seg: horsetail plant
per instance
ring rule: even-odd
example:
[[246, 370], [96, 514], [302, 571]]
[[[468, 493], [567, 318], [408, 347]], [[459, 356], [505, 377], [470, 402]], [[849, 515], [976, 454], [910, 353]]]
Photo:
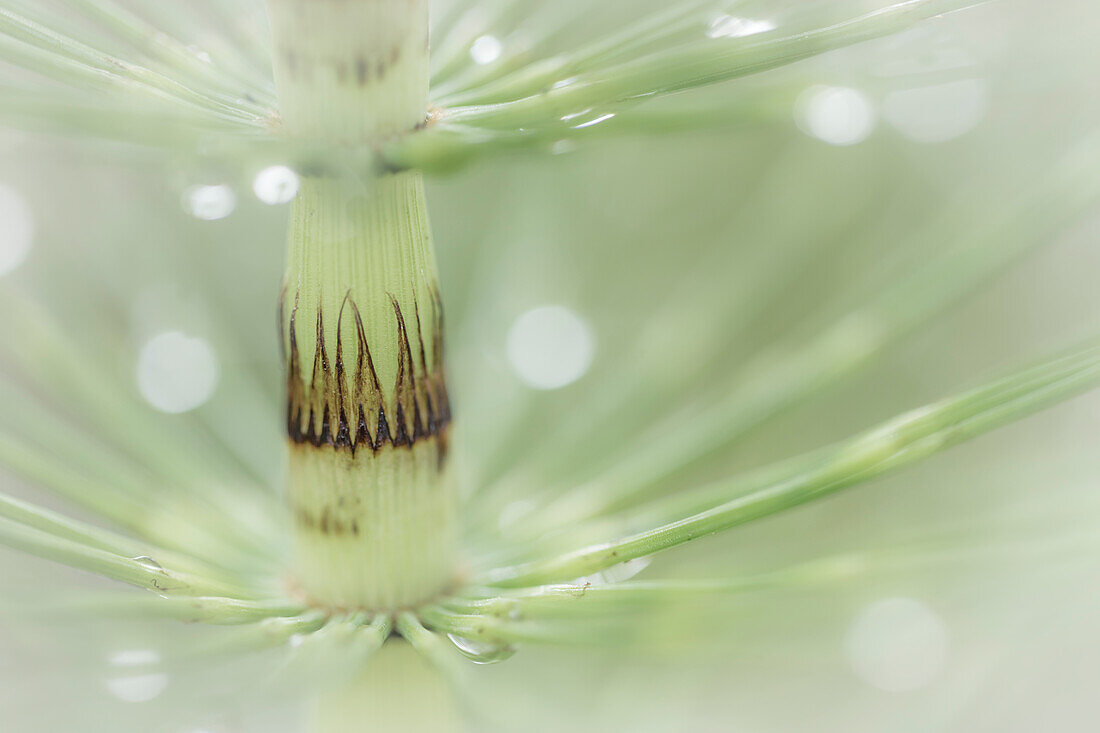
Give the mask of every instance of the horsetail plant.
[[[595, 34], [574, 26], [592, 11], [530, 0], [455, 0], [430, 17], [428, 0], [243, 0], [180, 4], [115, 0], [0, 0], [0, 119], [11, 127], [104, 142], [172, 166], [196, 159], [243, 171], [263, 162], [278, 185], [264, 196], [290, 204], [284, 279], [276, 288], [283, 403], [193, 431], [147, 408], [101, 350], [85, 349], [55, 314], [15, 287], [4, 287], [3, 361], [1, 465], [62, 505], [0, 493], [0, 542], [14, 549], [148, 591], [75, 594], [35, 609], [90, 617], [168, 619], [239, 629], [198, 641], [181, 656], [244, 655], [265, 648], [281, 652], [271, 687], [299, 691], [314, 676], [311, 730], [438, 730], [505, 725], [477, 695], [463, 696], [474, 663], [502, 662], [531, 646], [633, 644], [634, 631], [675, 604], [708, 604], [751, 591], [798, 588], [962, 556], [967, 548], [940, 545], [890, 553], [842, 552], [776, 568], [705, 578], [638, 578], [654, 555], [787, 511], [883, 476], [1091, 389], [1100, 382], [1100, 345], [1093, 339], [1058, 351], [1011, 373], [905, 412], [835, 443], [740, 470], [722, 468], [732, 449], [779, 415], [860, 371], [902, 338], [946, 311], [1097, 201], [1100, 140], [1086, 138], [997, 203], [961, 201], [906, 237], [914, 252], [930, 241], [945, 243], [878, 291], [762, 348], [697, 403], [676, 406], [674, 379], [698, 386], [723, 362], [722, 341], [688, 335], [676, 312], [618, 352], [609, 377], [554, 422], [527, 415], [528, 433], [503, 419], [498, 445], [469, 449], [504, 458], [457, 466], [455, 453], [479, 441], [462, 424], [480, 405], [448, 390], [447, 333], [444, 316], [450, 285], [439, 273], [424, 180], [499, 155], [540, 154], [629, 134], [657, 147], [672, 132], [768, 127], [791, 110], [807, 86], [799, 61], [900, 32], [976, 4], [967, 0], [799, 3], [692, 0], [651, 9], [618, 7], [627, 21]], [[269, 468], [282, 460], [269, 443], [247, 457], [239, 446], [276, 424], [285, 432], [285, 476]], [[188, 205], [199, 218], [221, 218], [227, 192], [215, 186], [192, 192]], [[670, 303], [692, 304], [696, 282], [667, 276]], [[736, 334], [735, 308], [704, 305], [698, 311]], [[734, 81], [695, 107], [674, 94]], [[623, 424], [652, 426], [646, 433], [609, 441]]]

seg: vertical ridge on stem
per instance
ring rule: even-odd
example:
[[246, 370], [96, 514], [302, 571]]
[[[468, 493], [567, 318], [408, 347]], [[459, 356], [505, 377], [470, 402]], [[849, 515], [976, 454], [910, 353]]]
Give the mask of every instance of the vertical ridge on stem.
[[[393, 609], [413, 604], [441, 593], [453, 580], [454, 498], [446, 462], [450, 414], [443, 372], [442, 304], [421, 173], [407, 170], [362, 181], [338, 176], [304, 175], [290, 215], [287, 262], [280, 316], [281, 340], [287, 365], [288, 496], [295, 522], [297, 584], [311, 602], [331, 608]], [[274, 37], [273, 59], [283, 135], [333, 148], [361, 149], [416, 128], [426, 117], [428, 74], [428, 0], [268, 0]]]

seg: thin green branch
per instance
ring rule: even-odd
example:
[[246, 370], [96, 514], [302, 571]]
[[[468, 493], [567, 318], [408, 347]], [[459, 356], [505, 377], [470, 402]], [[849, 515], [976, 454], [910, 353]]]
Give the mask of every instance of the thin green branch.
[[585, 547], [563, 555], [490, 571], [477, 580], [483, 583], [505, 587], [521, 587], [560, 582], [587, 575], [630, 560], [681, 545], [689, 541], [786, 510], [917, 461], [1100, 384], [1100, 347], [1090, 344], [1072, 352], [961, 395], [903, 415], [836, 447], [816, 466], [796, 476], [671, 523], [613, 541]]
[[395, 620], [395, 627], [398, 633], [413, 646], [415, 650], [426, 658], [454, 684], [462, 684], [466, 674], [462, 660], [452, 645], [435, 633], [424, 627], [416, 614], [408, 611], [397, 613]]
[[[430, 606], [419, 610], [425, 624], [437, 631], [488, 647], [499, 647], [502, 654], [510, 655], [512, 651], [509, 647], [514, 644], [567, 645], [605, 644], [613, 641], [617, 636], [596, 618], [584, 616], [575, 619], [580, 623], [556, 622], [543, 620], [533, 621], [504, 619], [480, 614], [457, 612], [441, 606]], [[487, 652], [486, 656], [491, 658], [493, 652]]]
[[[172, 10], [180, 12], [192, 19], [192, 23], [209, 38], [211, 14], [220, 19], [217, 26], [219, 32], [217, 42], [212, 39], [206, 44], [214, 59], [221, 65], [237, 69], [242, 73], [250, 74], [263, 89], [274, 95], [274, 88], [271, 76], [271, 40], [263, 1], [254, 3], [250, 12], [240, 12], [239, 8], [236, 14], [230, 12], [230, 7], [220, 0], [202, 0], [185, 4], [168, 4], [154, 3], [157, 12]], [[145, 12], [153, 12], [147, 7]]]
[[215, 566], [196, 557], [135, 540], [119, 534], [4, 495], [0, 492], [0, 517], [27, 528], [37, 530], [61, 539], [93, 549], [126, 557], [156, 556], [158, 563], [178, 570], [212, 579], [217, 579], [231, 586], [250, 587], [250, 582], [229, 573], [223, 567]]
[[66, 597], [64, 601], [36, 604], [23, 610], [36, 616], [58, 614], [68, 619], [98, 616], [116, 619], [169, 619], [183, 622], [216, 625], [241, 625], [257, 623], [271, 617], [291, 617], [301, 615], [307, 608], [302, 604], [284, 599], [256, 600], [211, 596], [174, 596], [166, 597], [153, 593], [112, 593], [92, 596]]
[[719, 38], [643, 58], [567, 79], [558, 79], [550, 89], [513, 101], [448, 109], [445, 119], [470, 125], [510, 129], [550, 125], [561, 126], [563, 120], [590, 109], [605, 114], [613, 112], [617, 106], [630, 100], [675, 92], [741, 77], [786, 65], [836, 49], [895, 33], [928, 18], [975, 4], [974, 0], [905, 0], [887, 7], [847, 19], [825, 27], [802, 31], [779, 31], [738, 38]]
[[387, 614], [380, 614], [371, 619], [365, 611], [330, 617], [324, 626], [308, 634], [292, 649], [285, 659], [273, 672], [264, 687], [297, 691], [306, 683], [317, 689], [330, 688], [332, 681], [356, 674], [362, 667], [382, 646], [389, 637], [393, 627], [392, 618]]
[[[195, 50], [168, 33], [165, 29], [155, 26], [112, 0], [69, 0], [69, 4], [100, 24], [144, 54], [199, 85], [204, 85], [219, 92], [211, 95], [223, 102], [251, 109], [254, 113], [263, 114], [275, 104], [274, 96], [269, 84], [262, 88], [230, 68], [221, 68], [210, 61], [204, 61]], [[248, 101], [247, 96], [253, 97], [255, 101]]]
[[191, 573], [165, 568], [157, 559], [147, 556], [127, 557], [59, 537], [4, 518], [0, 518], [0, 544], [46, 559], [127, 583], [166, 595], [184, 595], [246, 597], [250, 595], [248, 589]]
[[210, 657], [228, 657], [284, 645], [294, 637], [313, 633], [322, 628], [330, 621], [331, 613], [312, 608], [294, 616], [271, 616], [256, 622], [241, 625], [205, 640], [186, 650], [185, 655], [192, 658], [205, 660]]
[[131, 483], [122, 463], [107, 478], [91, 476], [87, 463], [83, 469], [75, 467], [58, 455], [26, 442], [6, 431], [0, 431], [0, 465], [40, 488], [48, 490], [155, 544], [204, 558], [209, 562], [251, 568], [270, 559], [266, 554], [272, 546], [250, 537], [241, 520], [234, 522], [223, 506], [207, 505], [188, 496], [175, 498], [157, 491], [154, 486]]
[[[19, 318], [4, 322], [0, 350], [30, 383], [38, 386], [43, 393], [57, 399], [115, 445], [126, 448], [133, 457], [153, 469], [166, 481], [208, 498], [224, 508], [229, 498], [224, 493], [224, 481], [252, 491], [252, 496], [238, 495], [234, 499], [242, 503], [255, 499], [248, 508], [252, 517], [267, 517], [270, 511], [266, 489], [241, 474], [235, 457], [219, 442], [211, 440], [199, 442], [196, 436], [177, 425], [169, 425], [135, 396], [133, 386], [115, 370], [108, 368], [100, 354], [77, 345], [69, 334], [37, 304], [7, 289], [0, 289], [0, 304], [10, 312], [19, 312]], [[191, 452], [204, 454], [203, 462], [192, 461]], [[244, 526], [239, 531], [249, 532], [251, 528]]]
[[574, 124], [511, 130], [499, 130], [452, 123], [445, 119], [425, 129], [388, 142], [380, 152], [388, 165], [397, 169], [414, 168], [436, 173], [446, 172], [459, 168], [472, 160], [494, 155], [528, 150], [557, 152], [559, 145], [573, 141], [584, 142], [635, 135], [673, 134], [689, 131], [729, 130], [759, 126], [787, 117], [793, 101], [802, 89], [786, 85], [778, 89], [744, 94], [715, 107], [683, 107], [675, 110], [653, 109], [642, 106], [621, 111], [593, 125], [582, 124], [600, 116], [595, 114]]
[[684, 470], [697, 466], [776, 415], [869, 363], [875, 355], [971, 292], [1038, 243], [1052, 229], [1088, 209], [1100, 194], [1093, 167], [1100, 158], [1100, 139], [1089, 139], [1076, 146], [1045, 176], [1035, 178], [1032, 186], [1009, 203], [999, 201], [997, 214], [975, 217], [973, 207], [962, 205], [914, 239], [914, 247], [926, 239], [957, 237], [960, 244], [884, 288], [876, 297], [830, 322], [819, 323], [762, 351], [738, 375], [735, 388], [724, 395], [713, 395], [653, 427], [643, 449], [631, 443], [629, 452], [613, 456], [606, 470], [563, 494], [546, 509], [532, 515], [530, 531], [537, 534], [582, 519], [630, 507]]
[[29, 3], [24, 0], [9, 1], [4, 4], [23, 18], [85, 47], [128, 62], [138, 62], [167, 77], [205, 91], [208, 96], [223, 103], [262, 114], [274, 104], [269, 81], [262, 85], [215, 61], [195, 46], [186, 44], [177, 38], [168, 27], [157, 27], [114, 0], [69, 0], [64, 14], [39, 2]]
[[648, 15], [618, 31], [580, 48], [539, 60], [508, 73], [507, 59], [501, 59], [494, 65], [472, 69], [445, 85], [438, 85], [434, 92], [438, 104], [443, 107], [456, 107], [488, 104], [520, 99], [537, 94], [555, 82], [588, 71], [649, 53], [668, 45], [679, 37], [684, 29], [698, 23], [705, 8], [715, 8], [715, 0], [689, 0]]
[[[178, 102], [193, 108], [204, 109], [218, 117], [247, 123], [260, 124], [265, 116], [262, 111], [249, 111], [241, 106], [226, 103], [142, 66], [130, 63], [97, 50], [6, 9], [0, 7], [0, 34], [25, 45], [24, 54], [18, 54], [18, 48], [5, 43], [5, 58], [14, 63], [21, 63], [31, 71], [41, 71], [61, 80], [81, 86], [80, 82], [95, 81], [113, 81], [115, 87], [121, 90], [147, 90], [154, 96]], [[41, 53], [28, 52], [31, 48]]]
[[182, 108], [165, 108], [154, 105], [144, 108], [112, 96], [93, 100], [58, 95], [55, 91], [32, 90], [0, 87], [0, 120], [34, 131], [70, 135], [82, 135], [140, 145], [173, 149], [194, 147], [200, 141], [215, 135], [229, 137], [239, 141], [238, 146], [248, 142], [250, 136], [259, 136], [262, 132], [261, 128], [226, 121]]
[[[925, 570], [1005, 559], [1017, 556], [1044, 563], [1065, 559], [1075, 560], [1094, 552], [1100, 539], [1096, 531], [1072, 534], [1060, 530], [1058, 534], [1024, 538], [1018, 529], [1008, 533], [1009, 540], [988, 532], [975, 537], [972, 523], [964, 535], [888, 547], [884, 549], [847, 552], [772, 570], [750, 573], [726, 579], [628, 581], [601, 585], [587, 583], [557, 584], [503, 591], [498, 588], [466, 588], [461, 595], [445, 599], [440, 605], [463, 616], [490, 617], [501, 623], [518, 620], [584, 619], [607, 613], [622, 621], [624, 613], [651, 613], [654, 605], [694, 605], [712, 603], [720, 598], [767, 591], [801, 591], [831, 587], [876, 575]], [[1014, 561], [1009, 567], [1020, 568]]]
[[432, 49], [431, 60], [432, 66], [431, 81], [433, 86], [443, 83], [462, 71], [470, 64], [469, 50], [476, 38], [489, 33], [507, 34], [528, 10], [532, 0], [496, 0], [491, 3], [460, 3], [454, 20], [438, 40], [438, 47]]

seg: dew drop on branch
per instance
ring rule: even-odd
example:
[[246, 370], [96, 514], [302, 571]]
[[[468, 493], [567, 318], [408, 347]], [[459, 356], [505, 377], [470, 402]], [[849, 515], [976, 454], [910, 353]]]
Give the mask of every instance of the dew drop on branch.
[[651, 559], [647, 557], [641, 557], [617, 564], [588, 576], [583, 576], [572, 581], [570, 585], [583, 586], [597, 586], [608, 585], [623, 582], [632, 578], [647, 568], [651, 564]]
[[180, 331], [170, 331], [159, 334], [151, 339], [142, 347], [138, 357], [137, 376], [139, 391], [147, 402], [155, 408], [165, 413], [181, 413], [195, 409], [207, 401], [212, 395], [218, 383], [219, 373], [217, 361], [213, 350], [204, 339], [190, 337]]
[[230, 215], [236, 209], [236, 195], [231, 187], [225, 184], [191, 186], [184, 191], [182, 198], [182, 204], [185, 211], [196, 218], [203, 220], [210, 221], [222, 219]]
[[131, 559], [143, 567], [150, 570], [158, 572], [163, 572], [164, 568], [154, 559], [148, 556], [138, 556]]
[[27, 258], [34, 238], [34, 219], [30, 207], [22, 195], [7, 185], [0, 183], [0, 276], [7, 274], [19, 266]]
[[948, 634], [942, 619], [923, 602], [909, 598], [886, 598], [874, 602], [862, 609], [848, 630], [846, 641], [846, 652], [849, 663], [857, 676], [870, 686], [893, 693], [911, 691], [927, 686], [942, 670], [948, 651]]
[[595, 351], [595, 339], [589, 325], [572, 310], [560, 305], [547, 305], [528, 310], [515, 320], [507, 335], [507, 356], [514, 372], [524, 383], [537, 389], [548, 390], [564, 387], [580, 379], [590, 369]]

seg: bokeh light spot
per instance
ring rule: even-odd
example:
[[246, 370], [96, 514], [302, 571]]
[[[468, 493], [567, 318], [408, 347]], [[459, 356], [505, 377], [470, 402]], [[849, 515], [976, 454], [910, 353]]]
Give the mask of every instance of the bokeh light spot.
[[548, 305], [532, 309], [519, 316], [510, 328], [507, 338], [507, 355], [512, 368], [522, 381], [534, 388], [548, 390], [563, 387], [581, 378], [590, 368], [595, 350], [595, 339], [587, 323], [570, 309], [557, 305]]
[[125, 650], [113, 653], [108, 659], [109, 665], [114, 669], [106, 681], [107, 690], [113, 697], [124, 702], [133, 703], [146, 702], [156, 698], [166, 689], [169, 679], [168, 675], [162, 672], [147, 670], [151, 666], [159, 664], [161, 658], [159, 653], [153, 650]]
[[795, 105], [795, 120], [802, 132], [829, 144], [839, 146], [853, 145], [866, 139], [874, 129], [876, 119], [875, 110], [866, 96], [858, 90], [846, 87], [815, 85], [804, 91], [798, 98]]
[[475, 40], [470, 48], [470, 55], [473, 61], [480, 65], [486, 65], [495, 61], [501, 56], [503, 49], [501, 41], [492, 35], [483, 35]]
[[298, 195], [300, 180], [294, 170], [284, 165], [273, 165], [263, 169], [257, 173], [253, 180], [253, 192], [260, 201], [269, 205], [277, 205], [289, 203]]
[[895, 91], [886, 96], [883, 102], [883, 117], [904, 135], [917, 142], [926, 143], [944, 142], [960, 136], [977, 126], [985, 115], [987, 107], [987, 88], [982, 79], [964, 79], [946, 83]]
[[33, 214], [28, 204], [21, 194], [8, 186], [0, 183], [0, 276], [7, 274], [17, 268], [26, 258], [29, 253], [33, 241], [35, 228]]
[[184, 191], [182, 202], [185, 211], [196, 218], [209, 221], [225, 218], [233, 212], [236, 206], [236, 196], [231, 187], [225, 184], [216, 184], [212, 185], [199, 185], [190, 187]]
[[866, 683], [883, 691], [900, 692], [916, 690], [929, 684], [942, 669], [948, 652], [948, 636], [946, 628], [940, 617], [924, 603], [910, 598], [888, 598], [871, 603], [860, 612], [849, 629], [846, 644], [847, 657], [855, 673]]
[[156, 335], [142, 347], [138, 358], [137, 375], [139, 390], [146, 401], [158, 410], [168, 413], [180, 413], [195, 409], [207, 401], [215, 390], [218, 380], [218, 366], [214, 352], [207, 342], [199, 338], [192, 338], [176, 330]]

